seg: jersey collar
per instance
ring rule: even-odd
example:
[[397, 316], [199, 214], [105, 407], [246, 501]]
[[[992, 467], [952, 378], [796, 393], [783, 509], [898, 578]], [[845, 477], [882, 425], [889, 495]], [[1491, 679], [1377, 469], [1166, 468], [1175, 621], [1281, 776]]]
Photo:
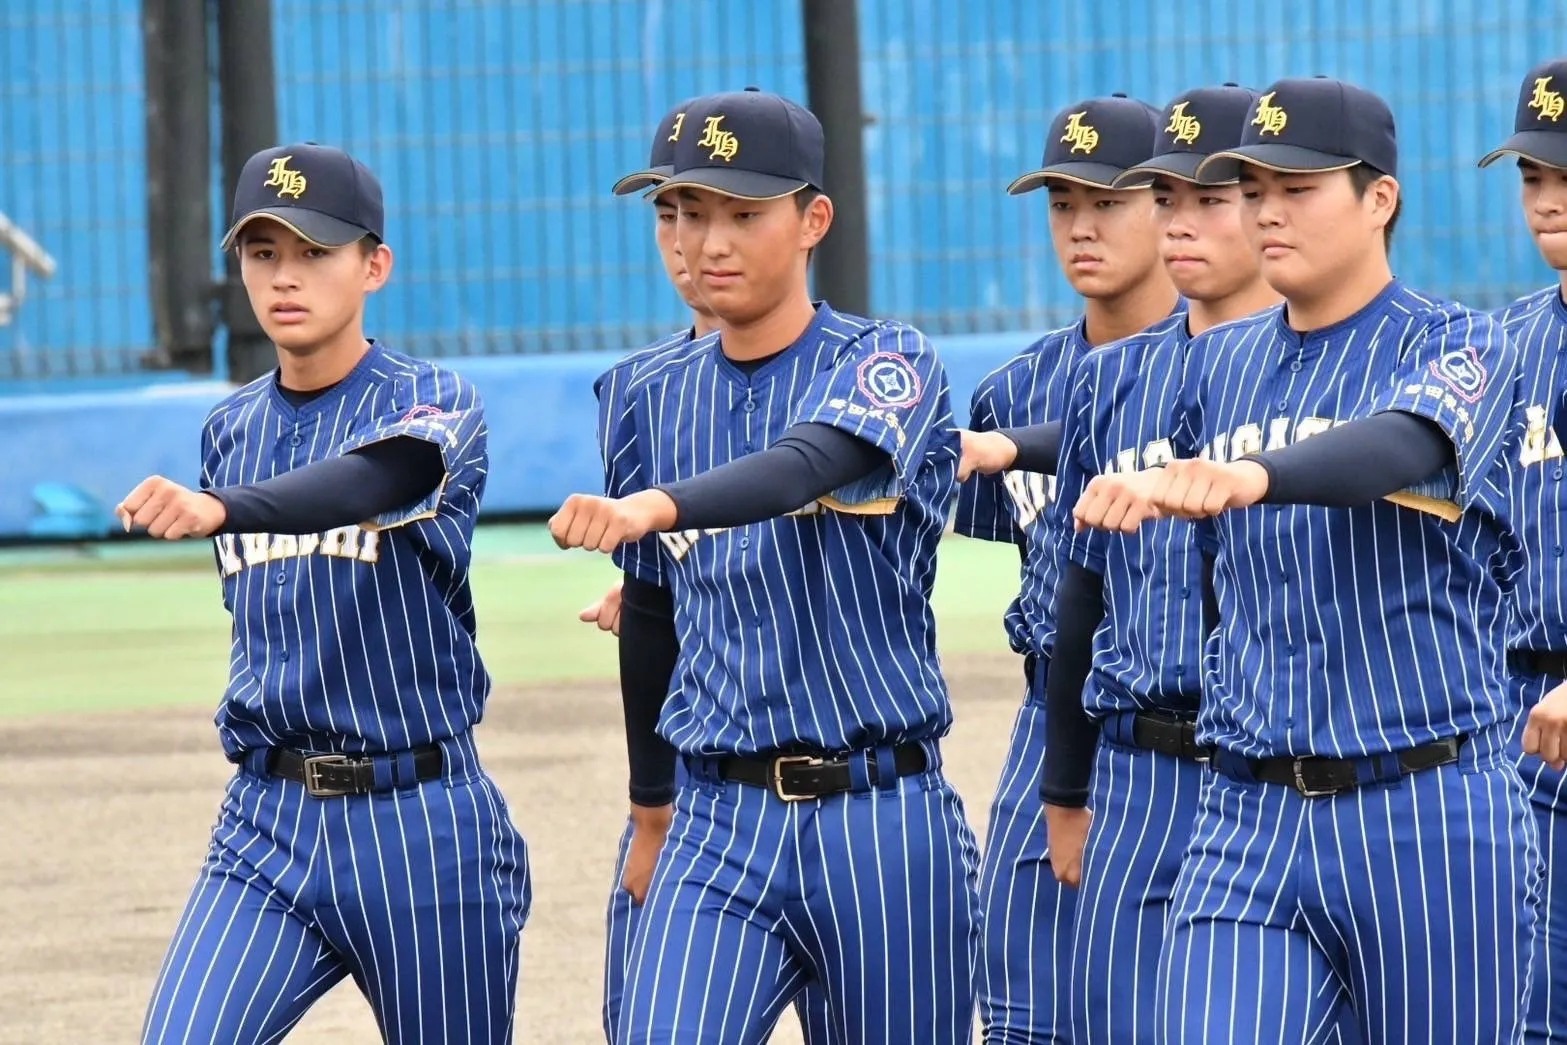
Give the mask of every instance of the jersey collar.
[[339, 402], [350, 392], [360, 386], [374, 370], [384, 355], [384, 349], [381, 343], [373, 338], [367, 338], [368, 350], [345, 377], [321, 395], [295, 406], [283, 395], [278, 383], [278, 373], [275, 369], [268, 384], [268, 394], [275, 410], [287, 417], [302, 418], [318, 414], [326, 408]]

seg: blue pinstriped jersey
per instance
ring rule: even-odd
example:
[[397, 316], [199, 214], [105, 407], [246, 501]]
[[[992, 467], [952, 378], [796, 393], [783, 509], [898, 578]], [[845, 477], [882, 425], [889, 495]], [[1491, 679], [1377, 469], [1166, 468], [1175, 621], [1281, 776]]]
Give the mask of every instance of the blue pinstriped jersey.
[[481, 401], [471, 385], [456, 374], [374, 344], [343, 382], [296, 408], [280, 394], [272, 374], [258, 379], [226, 398], [211, 413], [202, 431], [202, 489], [257, 482], [397, 435], [417, 438], [439, 446], [447, 473], [439, 488], [425, 499], [365, 523], [316, 534], [240, 534], [215, 537], [224, 604], [233, 617], [230, 679], [215, 721], [228, 754], [270, 745], [346, 751], [402, 750], [463, 733], [480, 719], [491, 681], [475, 645], [476, 622], [469, 578], [472, 534], [488, 468], [487, 433]]
[[1179, 313], [1142, 332], [1089, 353], [1074, 368], [1064, 421], [1056, 500], [1049, 519], [1068, 559], [1104, 576], [1105, 617], [1094, 638], [1093, 667], [1084, 694], [1085, 708], [1096, 717], [1123, 711], [1162, 709], [1195, 713], [1201, 688], [1202, 651], [1202, 565], [1192, 526], [1180, 520], [1156, 520], [1130, 536], [1091, 529], [1074, 532], [1071, 512], [1088, 481], [1095, 475], [1123, 473], [1161, 464], [1173, 458], [1171, 415], [1178, 396], [1188, 339], [1186, 316]]
[[1199, 540], [1213, 544], [1220, 626], [1208, 642], [1199, 737], [1244, 756], [1309, 755], [1348, 757], [1394, 751], [1498, 723], [1518, 713], [1505, 685], [1504, 644], [1511, 593], [1523, 555], [1511, 523], [1511, 468], [1522, 432], [1517, 352], [1492, 317], [1412, 291], [1396, 280], [1364, 309], [1340, 323], [1302, 335], [1288, 328], [1281, 306], [1214, 329], [1192, 340], [1177, 419], [1177, 455], [1229, 460], [1308, 437], [1339, 423], [1391, 409], [1431, 419], [1454, 441], [1458, 468], [1445, 482], [1447, 496], [1457, 521], [1388, 500], [1350, 509], [1267, 504], [1224, 512], [1198, 529]]
[[748, 754], [793, 748], [841, 750], [944, 734], [951, 724], [950, 705], [938, 661], [930, 602], [936, 552], [953, 492], [958, 454], [945, 372], [924, 335], [905, 325], [842, 315], [821, 304], [808, 330], [783, 353], [747, 373], [724, 357], [715, 334], [649, 360], [627, 384], [604, 450], [614, 496], [696, 475], [768, 446], [794, 424], [825, 422], [887, 450], [892, 461], [878, 472], [785, 517], [719, 531], [685, 531], [659, 535], [655, 559], [646, 543], [621, 547], [616, 560], [629, 573], [671, 588], [681, 655], [658, 731], [689, 755]]
[[[1056, 477], [1016, 470], [994, 475], [975, 475], [960, 486], [954, 518], [954, 531], [973, 538], [1017, 544], [1025, 548], [1020, 574], [1020, 590], [1004, 614], [1004, 625], [1011, 648], [1018, 653], [1049, 654], [1055, 638], [1054, 597], [1060, 567], [1055, 544], [1047, 528], [1047, 510], [1055, 494]], [[981, 380], [972, 396], [970, 430], [980, 431], [1037, 425], [1060, 419], [1065, 411], [1069, 374], [1074, 364], [1092, 350], [1085, 336], [1083, 319], [1049, 333]]]
[[1526, 296], [1497, 315], [1519, 355], [1520, 391], [1525, 411], [1525, 433], [1516, 460], [1519, 466], [1515, 480], [1516, 528], [1528, 558], [1518, 583], [1516, 627], [1509, 646], [1521, 649], [1567, 651], [1567, 484], [1564, 480], [1564, 457], [1558, 429], [1567, 387], [1567, 311], [1558, 286]]

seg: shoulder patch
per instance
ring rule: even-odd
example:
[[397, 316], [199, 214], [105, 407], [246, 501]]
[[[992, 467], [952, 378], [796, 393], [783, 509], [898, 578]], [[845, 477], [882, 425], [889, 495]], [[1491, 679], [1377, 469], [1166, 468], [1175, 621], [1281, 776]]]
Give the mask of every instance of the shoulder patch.
[[860, 363], [857, 370], [857, 382], [859, 390], [873, 405], [884, 408], [898, 408], [910, 406], [918, 402], [923, 392], [921, 379], [910, 363], [902, 355], [891, 352], [878, 352], [869, 356]]
[[1443, 384], [1468, 403], [1475, 403], [1483, 396], [1487, 381], [1487, 372], [1475, 348], [1467, 346], [1447, 352], [1429, 364], [1432, 374]]

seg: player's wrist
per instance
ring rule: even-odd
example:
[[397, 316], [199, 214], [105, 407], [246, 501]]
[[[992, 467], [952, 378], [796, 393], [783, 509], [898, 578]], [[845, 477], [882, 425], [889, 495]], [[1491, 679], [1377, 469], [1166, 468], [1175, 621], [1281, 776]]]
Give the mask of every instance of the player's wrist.
[[653, 830], [664, 831], [671, 825], [673, 814], [673, 803], [668, 799], [656, 805], [643, 804], [633, 797], [630, 809], [630, 820], [634, 830]]
[[677, 501], [664, 489], [658, 486], [626, 496], [625, 501], [626, 505], [634, 510], [645, 524], [647, 532], [664, 532], [678, 528], [679, 508]]
[[1253, 455], [1247, 455], [1234, 462], [1231, 466], [1237, 476], [1241, 479], [1242, 489], [1248, 504], [1255, 504], [1264, 500], [1273, 486], [1274, 474], [1272, 466], [1265, 458]]

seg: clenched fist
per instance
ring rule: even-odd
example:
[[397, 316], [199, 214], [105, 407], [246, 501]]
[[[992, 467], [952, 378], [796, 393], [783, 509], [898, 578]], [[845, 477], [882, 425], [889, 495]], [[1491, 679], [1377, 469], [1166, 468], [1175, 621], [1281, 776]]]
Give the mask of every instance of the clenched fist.
[[960, 482], [965, 481], [973, 474], [991, 475], [1011, 468], [1018, 454], [1018, 446], [1007, 436], [995, 431], [977, 432], [960, 428], [961, 454], [957, 477]]
[[1180, 459], [1161, 467], [1134, 472], [1096, 476], [1088, 485], [1073, 510], [1076, 529], [1092, 528], [1133, 533], [1148, 520], [1163, 517], [1198, 519], [1212, 517], [1225, 510], [1249, 507], [1259, 502], [1268, 492], [1269, 474], [1262, 465], [1246, 460], [1225, 463], [1194, 459]]
[[550, 532], [558, 546], [564, 549], [575, 548], [612, 552], [621, 544], [632, 543], [651, 533], [674, 528], [677, 514], [673, 500], [659, 490], [646, 490], [621, 498], [614, 498], [582, 494], [572, 494], [549, 522]]
[[1525, 753], [1536, 756], [1559, 771], [1567, 767], [1567, 683], [1562, 683], [1546, 694], [1529, 713], [1521, 744]]
[[175, 540], [190, 537], [207, 537], [216, 532], [226, 520], [226, 510], [222, 502], [212, 495], [191, 490], [161, 476], [152, 476], [142, 481], [115, 507], [115, 514], [127, 532], [141, 526], [151, 537]]

